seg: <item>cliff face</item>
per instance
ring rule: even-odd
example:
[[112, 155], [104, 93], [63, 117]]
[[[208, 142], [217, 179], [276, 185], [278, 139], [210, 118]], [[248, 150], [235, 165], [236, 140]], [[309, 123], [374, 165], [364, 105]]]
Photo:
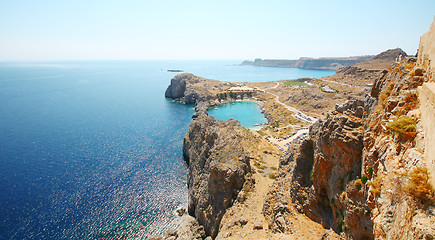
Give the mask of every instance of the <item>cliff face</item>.
[[292, 67], [308, 69], [327, 69], [336, 70], [341, 67], [348, 66], [370, 59], [373, 56], [359, 56], [355, 57], [331, 58], [306, 58], [306, 57], [295, 60], [264, 59], [256, 59], [253, 61], [245, 61], [240, 65], [266, 66], [267, 67]]
[[216, 99], [216, 93], [222, 91], [224, 83], [216, 80], [211, 80], [196, 76], [190, 73], [182, 73], [174, 77], [165, 92], [165, 97], [177, 100], [182, 102], [186, 104], [197, 104], [200, 102], [205, 102], [212, 99]]
[[189, 197], [188, 208], [189, 214], [195, 217], [204, 228], [206, 233], [214, 238], [218, 232], [220, 222], [227, 208], [231, 207], [239, 192], [242, 188], [245, 181], [245, 176], [250, 170], [250, 160], [241, 143], [247, 138], [245, 131], [236, 120], [221, 121], [217, 121], [212, 117], [201, 116], [191, 124], [190, 128], [184, 139], [183, 151], [187, 162], [189, 171], [188, 176], [188, 181]]
[[[424, 135], [420, 125], [417, 92], [416, 88], [428, 80], [424, 70], [415, 65], [415, 58], [393, 64], [391, 69], [383, 74], [375, 81], [370, 95], [364, 100], [350, 100], [329, 113], [325, 120], [320, 121], [310, 128], [310, 138], [295, 148], [294, 154], [290, 154], [281, 161], [280, 172], [276, 182], [265, 202], [264, 212], [266, 217], [270, 219], [270, 229], [274, 231], [287, 231], [279, 227], [281, 222], [285, 221], [285, 211], [277, 211], [288, 199], [292, 199], [299, 211], [348, 238], [359, 239], [431, 239], [435, 237], [435, 209], [433, 198], [433, 187], [430, 183], [426, 162], [424, 158]], [[279, 217], [284, 217], [284, 220], [276, 221]]]

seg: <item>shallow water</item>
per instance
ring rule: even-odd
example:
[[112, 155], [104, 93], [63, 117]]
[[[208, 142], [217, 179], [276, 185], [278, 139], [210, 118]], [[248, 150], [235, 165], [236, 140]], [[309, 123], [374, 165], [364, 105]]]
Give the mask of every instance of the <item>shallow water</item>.
[[241, 124], [243, 126], [250, 129], [258, 129], [262, 126], [255, 126], [258, 124], [262, 124], [267, 123], [267, 120], [261, 112], [261, 108], [257, 103], [248, 101], [242, 101], [240, 102], [232, 102], [209, 109], [209, 115], [213, 116], [217, 120], [227, 120], [231, 118], [238, 120]]

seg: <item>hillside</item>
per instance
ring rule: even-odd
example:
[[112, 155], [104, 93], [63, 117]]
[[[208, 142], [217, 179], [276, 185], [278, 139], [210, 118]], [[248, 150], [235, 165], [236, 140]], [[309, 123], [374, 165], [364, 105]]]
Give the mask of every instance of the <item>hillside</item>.
[[[367, 61], [343, 68], [334, 75], [323, 79], [305, 79], [299, 82], [312, 83], [304, 86], [279, 82], [259, 83], [244, 83], [243, 89], [250, 89], [253, 98], [261, 102], [270, 122], [259, 132], [244, 129], [235, 120], [215, 121], [212, 117], [200, 116], [192, 123], [185, 137], [183, 150], [189, 167], [189, 214], [195, 218], [185, 217], [189, 224], [174, 232], [168, 232], [165, 239], [435, 239], [435, 198], [434, 194], [435, 164], [434, 154], [435, 104], [434, 54], [435, 20], [429, 31], [421, 39], [418, 57], [409, 57], [400, 49], [388, 50]], [[287, 150], [279, 150], [268, 141], [282, 134], [296, 134], [295, 128], [309, 125], [307, 137], [291, 143]], [[314, 114], [313, 110], [299, 111], [304, 105], [324, 102], [329, 99], [324, 107], [318, 108], [319, 118], [315, 121], [303, 121], [303, 113]], [[217, 92], [198, 101], [218, 104], [222, 92]], [[299, 93], [303, 94], [300, 99], [279, 100], [290, 94], [294, 96]], [[332, 86], [340, 91], [325, 91], [324, 85]], [[196, 77], [183, 75], [195, 82]], [[168, 89], [179, 86], [175, 81]], [[363, 90], [359, 85], [371, 84]], [[236, 94], [239, 98], [243, 91]]]

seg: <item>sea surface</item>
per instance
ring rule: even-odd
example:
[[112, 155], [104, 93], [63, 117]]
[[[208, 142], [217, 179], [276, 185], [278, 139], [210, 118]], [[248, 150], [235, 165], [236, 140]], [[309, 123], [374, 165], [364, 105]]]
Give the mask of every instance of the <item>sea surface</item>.
[[[166, 69], [181, 69], [203, 77], [228, 81], [267, 81], [331, 75], [335, 71], [310, 70], [290, 68], [271, 68], [248, 66], [236, 66], [242, 61], [69, 61], [65, 62], [0, 62], [0, 239], [135, 239], [142, 239], [162, 232], [177, 225], [180, 220], [172, 214], [177, 207], [187, 205], [186, 166], [182, 156], [182, 138], [187, 131], [194, 111], [192, 106], [184, 105], [164, 98], [164, 92], [174, 74]], [[263, 121], [256, 109], [259, 123]]]

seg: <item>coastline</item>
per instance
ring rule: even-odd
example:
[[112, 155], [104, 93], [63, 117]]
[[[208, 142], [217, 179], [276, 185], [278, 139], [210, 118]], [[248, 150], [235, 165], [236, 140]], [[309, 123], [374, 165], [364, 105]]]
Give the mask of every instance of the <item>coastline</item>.
[[[420, 165], [424, 165], [422, 151], [418, 153], [418, 146], [422, 140], [422, 128], [412, 132], [413, 138], [400, 138], [392, 131], [381, 131], [391, 127], [388, 122], [396, 121], [395, 111], [415, 118], [419, 116], [417, 105], [408, 100], [416, 98], [416, 88], [429, 79], [416, 63], [416, 58], [409, 57], [393, 62], [390, 69], [367, 70], [354, 66], [340, 71], [335, 75], [322, 79], [313, 79], [304, 87], [292, 88], [278, 82], [254, 83], [238, 83], [240, 88], [253, 90], [249, 94], [244, 91], [223, 93], [224, 89], [219, 92], [203, 91], [204, 84], [196, 85], [189, 82], [193, 78], [200, 82], [196, 76], [177, 83], [173, 88], [184, 85], [184, 91], [194, 96], [196, 108], [207, 106], [206, 111], [199, 111], [184, 139], [183, 150], [189, 169], [189, 213], [203, 229], [193, 235], [208, 239], [279, 239], [290, 237], [301, 239], [309, 237], [331, 239], [353, 238], [358, 239], [371, 239], [381, 236], [385, 231], [380, 230], [385, 226], [389, 227], [388, 236], [401, 236], [401, 230], [381, 220], [391, 214], [388, 191], [401, 195], [400, 203], [410, 209], [410, 214], [397, 209], [393, 211], [393, 219], [405, 218], [411, 223], [417, 214], [419, 219], [425, 219], [417, 229], [411, 224], [404, 226], [409, 230], [406, 236], [435, 236], [435, 231], [429, 232], [432, 221], [428, 213], [422, 213], [411, 194], [389, 184], [398, 178], [395, 171], [415, 172], [415, 166], [395, 164], [405, 156]], [[207, 115], [208, 107], [231, 103], [234, 96], [242, 101], [244, 95], [252, 95], [253, 99], [271, 118], [266, 126], [257, 131], [252, 131], [242, 127], [236, 120], [218, 121]], [[304, 120], [299, 109], [307, 105], [315, 106], [305, 115], [321, 112], [319, 121]], [[369, 90], [363, 89], [355, 82], [351, 85], [347, 81], [358, 78], [365, 84], [365, 79], [376, 78]], [[385, 63], [391, 61], [390, 56], [402, 55], [401, 50], [394, 49], [379, 54]], [[391, 108], [384, 96], [400, 100]], [[385, 185], [378, 182], [380, 177], [390, 179]], [[379, 66], [379, 61], [368, 62], [363, 65]], [[322, 91], [325, 86], [338, 90], [326, 92]], [[327, 99], [326, 105], [317, 105], [319, 101]], [[386, 162], [388, 166], [381, 166], [379, 162]], [[292, 102], [296, 107], [290, 106], [286, 102]], [[288, 150], [279, 145], [284, 140], [283, 144]], [[394, 150], [401, 153], [391, 155]], [[404, 173], [402, 178], [410, 178]]]

